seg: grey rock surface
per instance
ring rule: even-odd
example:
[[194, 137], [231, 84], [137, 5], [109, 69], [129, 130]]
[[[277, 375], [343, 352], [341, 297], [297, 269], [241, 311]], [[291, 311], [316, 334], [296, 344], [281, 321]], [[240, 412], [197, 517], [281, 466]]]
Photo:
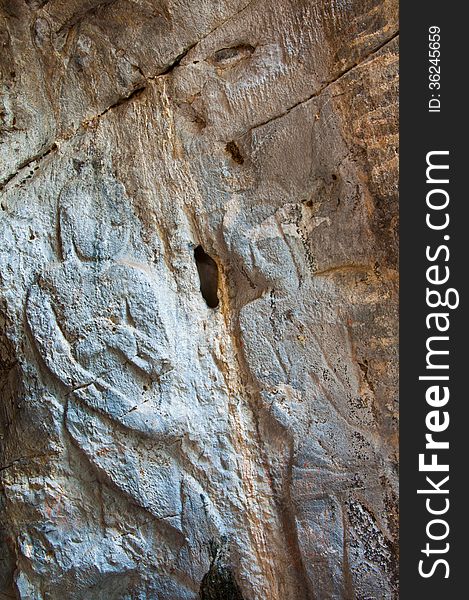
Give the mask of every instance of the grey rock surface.
[[397, 600], [397, 103], [398, 19], [395, 0], [12, 0], [0, 2], [0, 444], [0, 599], [43, 600]]

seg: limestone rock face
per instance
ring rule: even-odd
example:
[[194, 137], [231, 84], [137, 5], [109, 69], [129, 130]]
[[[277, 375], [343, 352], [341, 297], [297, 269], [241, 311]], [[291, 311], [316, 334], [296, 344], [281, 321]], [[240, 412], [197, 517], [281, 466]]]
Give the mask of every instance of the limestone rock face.
[[230, 600], [379, 600], [397, 598], [397, 425], [397, 239], [397, 1], [391, 0], [5, 0], [0, 3], [0, 268], [1, 472], [0, 599], [35, 600]]

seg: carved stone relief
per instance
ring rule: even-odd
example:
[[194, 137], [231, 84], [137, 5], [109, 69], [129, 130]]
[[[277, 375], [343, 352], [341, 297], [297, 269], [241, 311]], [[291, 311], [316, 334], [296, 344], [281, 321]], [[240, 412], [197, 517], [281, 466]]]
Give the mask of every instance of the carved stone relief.
[[27, 2], [15, 0], [0, 8], [1, 127], [0, 296], [1, 474], [0, 598], [94, 600], [327, 600], [397, 599], [397, 266], [396, 262], [397, 8], [395, 1], [165, 2]]

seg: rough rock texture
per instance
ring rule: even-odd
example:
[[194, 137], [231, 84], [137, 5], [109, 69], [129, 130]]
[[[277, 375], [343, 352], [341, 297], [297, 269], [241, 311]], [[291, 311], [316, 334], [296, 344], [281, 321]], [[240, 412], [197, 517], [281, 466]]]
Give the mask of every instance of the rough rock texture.
[[397, 1], [389, 0], [5, 0], [0, 3], [0, 314], [2, 526], [0, 548], [0, 599], [45, 600], [212, 600], [397, 599], [396, 531], [397, 157]]

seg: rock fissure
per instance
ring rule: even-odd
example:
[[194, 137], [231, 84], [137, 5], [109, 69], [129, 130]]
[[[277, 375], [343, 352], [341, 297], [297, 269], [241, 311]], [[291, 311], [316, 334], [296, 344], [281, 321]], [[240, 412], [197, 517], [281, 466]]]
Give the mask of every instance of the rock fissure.
[[301, 101], [299, 101], [280, 113], [272, 117], [267, 120], [254, 125], [237, 137], [240, 139], [249, 132], [264, 126], [285, 116], [298, 107], [305, 104], [314, 99], [320, 96], [336, 83], [346, 76], [355, 69], [361, 66], [400, 35], [398, 30], [384, 42], [378, 46], [363, 58], [360, 62], [356, 63], [344, 70], [338, 75], [323, 85], [320, 89]]

